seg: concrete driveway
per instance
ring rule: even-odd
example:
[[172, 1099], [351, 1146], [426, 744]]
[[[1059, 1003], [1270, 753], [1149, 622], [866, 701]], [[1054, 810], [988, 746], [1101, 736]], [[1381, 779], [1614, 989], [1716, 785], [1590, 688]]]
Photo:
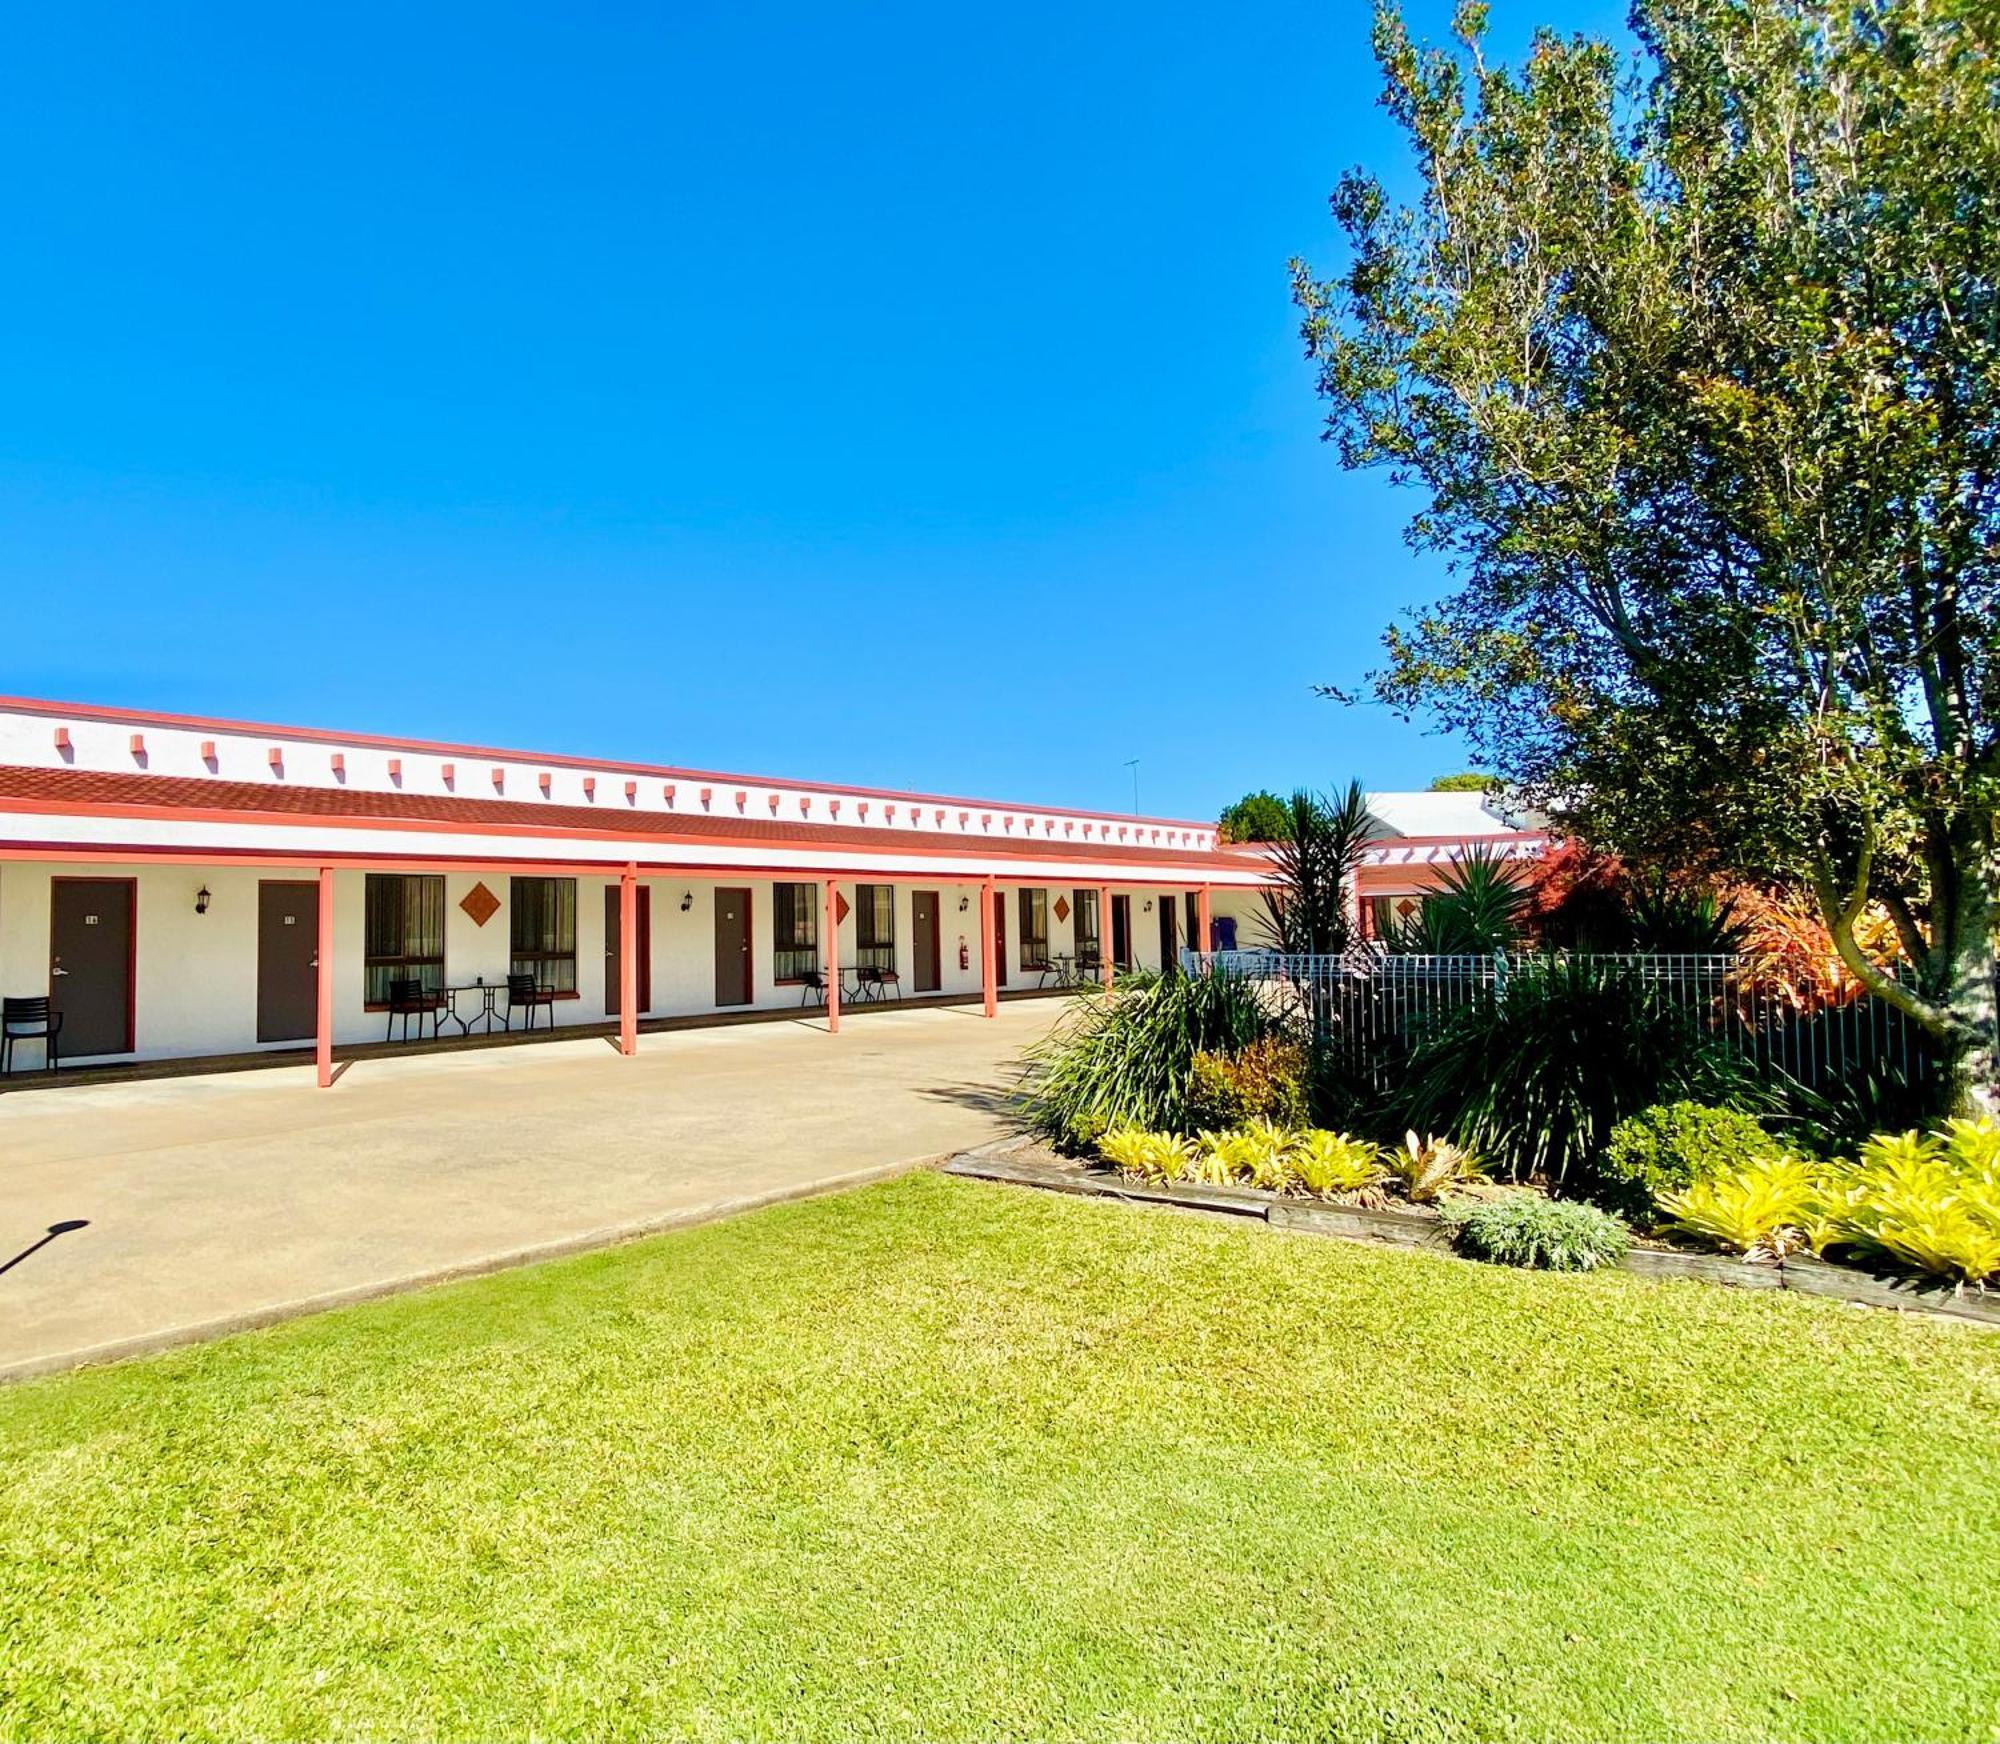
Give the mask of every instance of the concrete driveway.
[[1018, 1055], [1065, 1007], [1055, 1000], [1005, 1003], [989, 1022], [973, 1006], [856, 1013], [834, 1038], [815, 1020], [643, 1035], [637, 1057], [623, 1060], [601, 1038], [354, 1063], [329, 1091], [314, 1090], [309, 1067], [48, 1090], [0, 1097], [0, 1378], [126, 1355], [455, 1275], [482, 1271], [866, 1179], [1000, 1137]]

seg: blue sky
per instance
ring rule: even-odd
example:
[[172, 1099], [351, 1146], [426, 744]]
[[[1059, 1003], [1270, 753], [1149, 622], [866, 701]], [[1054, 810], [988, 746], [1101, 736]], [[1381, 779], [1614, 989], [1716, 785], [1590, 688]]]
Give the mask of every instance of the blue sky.
[[[17, 11], [1, 71], [0, 572], [10, 604], [0, 689], [36, 695], [1082, 805], [1129, 806], [1135, 756], [1143, 810], [1203, 816], [1251, 785], [1413, 785], [1463, 762], [1458, 749], [1381, 713], [1315, 700], [1311, 684], [1362, 675], [1393, 612], [1440, 585], [1401, 544], [1411, 499], [1337, 468], [1287, 302], [1286, 257], [1339, 262], [1324, 198], [1343, 166], [1403, 162], [1376, 96], [1364, 5], [691, 6], [42, 7]], [[1613, 31], [1620, 9], [1583, 0], [1499, 0], [1495, 44], [1515, 53], [1534, 21]], [[1411, 15], [1435, 34], [1446, 8], [1420, 2]]]

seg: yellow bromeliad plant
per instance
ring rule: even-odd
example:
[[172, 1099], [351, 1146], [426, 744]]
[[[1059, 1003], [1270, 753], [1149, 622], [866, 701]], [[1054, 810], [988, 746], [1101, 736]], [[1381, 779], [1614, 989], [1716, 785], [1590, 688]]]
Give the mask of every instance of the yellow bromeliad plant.
[[1809, 1245], [1808, 1228], [1817, 1224], [1824, 1229], [1827, 1203], [1821, 1173], [1795, 1156], [1778, 1156], [1696, 1182], [1683, 1191], [1662, 1196], [1661, 1206], [1674, 1226], [1750, 1258], [1782, 1258]]
[[1323, 1129], [1313, 1129], [1298, 1135], [1288, 1159], [1298, 1185], [1307, 1192], [1323, 1198], [1347, 1196], [1380, 1199], [1382, 1184], [1390, 1177], [1379, 1148], [1372, 1143]]
[[1836, 1197], [1831, 1243], [1874, 1252], [1923, 1273], [1978, 1284], [2000, 1278], [2000, 1126], [1989, 1120], [1954, 1120], [1935, 1133], [1880, 1135], [1867, 1142], [1854, 1164], [1840, 1166], [1833, 1175]]
[[1951, 1119], [1938, 1135], [1946, 1156], [1964, 1179], [1976, 1180], [1988, 1186], [2000, 1186], [2000, 1122], [1990, 1118], [1976, 1119]]
[[1106, 1132], [1099, 1141], [1098, 1148], [1102, 1159], [1122, 1172], [1155, 1185], [1162, 1185], [1179, 1178], [1190, 1154], [1186, 1141], [1164, 1133], [1150, 1132], [1136, 1127], [1125, 1127]]
[[1204, 1172], [1198, 1177], [1214, 1185], [1237, 1181], [1274, 1191], [1283, 1191], [1293, 1179], [1287, 1157], [1293, 1135], [1288, 1130], [1263, 1121], [1253, 1121], [1240, 1129], [1226, 1133], [1204, 1132], [1198, 1136], [1195, 1149]]

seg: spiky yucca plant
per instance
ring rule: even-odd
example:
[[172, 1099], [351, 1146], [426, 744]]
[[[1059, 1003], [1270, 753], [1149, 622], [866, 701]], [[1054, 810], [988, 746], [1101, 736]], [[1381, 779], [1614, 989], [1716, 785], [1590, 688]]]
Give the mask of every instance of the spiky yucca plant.
[[1393, 952], [1429, 955], [1487, 955], [1517, 947], [1531, 907], [1531, 892], [1523, 877], [1487, 845], [1476, 844], [1450, 861], [1414, 916], [1385, 941]]

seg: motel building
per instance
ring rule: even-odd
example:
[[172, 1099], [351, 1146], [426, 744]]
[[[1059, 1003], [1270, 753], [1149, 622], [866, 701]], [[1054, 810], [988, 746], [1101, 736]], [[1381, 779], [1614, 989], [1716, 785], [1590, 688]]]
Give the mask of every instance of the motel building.
[[509, 1030], [613, 1025], [627, 1054], [643, 1021], [823, 1009], [829, 1031], [858, 1003], [935, 998], [980, 1002], [990, 1016], [1000, 998], [1175, 962], [1184, 944], [1252, 931], [1267, 867], [1258, 851], [1220, 845], [1212, 824], [0, 698], [0, 996], [7, 1000], [14, 1082], [47, 1063], [37, 1020], [44, 1000], [60, 1067], [313, 1049], [324, 1086], [343, 1047]]

